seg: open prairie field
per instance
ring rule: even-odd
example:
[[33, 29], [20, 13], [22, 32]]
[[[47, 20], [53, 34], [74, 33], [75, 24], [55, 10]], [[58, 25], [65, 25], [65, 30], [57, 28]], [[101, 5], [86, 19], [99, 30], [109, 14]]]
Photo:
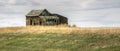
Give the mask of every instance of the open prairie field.
[[80, 34], [93, 33], [107, 34], [116, 34], [120, 33], [120, 27], [93, 27], [95, 28], [92, 27], [88, 28], [84, 28], [80, 27], [82, 28], [77, 27], [73, 27], [63, 26], [27, 26], [25, 27], [12, 27], [0, 28], [0, 33], [54, 33], [67, 34], [75, 33]]
[[120, 51], [120, 28], [118, 27], [102, 27], [96, 28], [98, 27], [94, 28], [85, 28], [71, 27], [53, 26], [29, 26], [25, 27], [14, 27], [0, 28], [0, 51]]

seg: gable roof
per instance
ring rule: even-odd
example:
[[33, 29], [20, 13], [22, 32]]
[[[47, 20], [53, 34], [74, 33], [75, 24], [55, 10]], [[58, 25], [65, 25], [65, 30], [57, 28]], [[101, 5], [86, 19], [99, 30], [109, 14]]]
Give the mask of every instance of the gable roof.
[[47, 9], [40, 9], [38, 10], [33, 10], [29, 12], [26, 16], [38, 16], [45, 10]]
[[59, 14], [54, 13], [53, 15], [52, 13], [52, 15], [65, 18], [67, 19], [67, 18]]

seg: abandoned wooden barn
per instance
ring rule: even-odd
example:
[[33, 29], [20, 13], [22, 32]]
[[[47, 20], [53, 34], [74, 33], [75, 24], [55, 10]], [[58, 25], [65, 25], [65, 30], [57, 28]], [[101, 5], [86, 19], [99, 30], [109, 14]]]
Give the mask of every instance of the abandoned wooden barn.
[[68, 19], [65, 17], [58, 14], [53, 14], [49, 12], [45, 9], [42, 9], [38, 10], [33, 10], [29, 12], [26, 16], [26, 25], [55, 25], [64, 24], [68, 24]]

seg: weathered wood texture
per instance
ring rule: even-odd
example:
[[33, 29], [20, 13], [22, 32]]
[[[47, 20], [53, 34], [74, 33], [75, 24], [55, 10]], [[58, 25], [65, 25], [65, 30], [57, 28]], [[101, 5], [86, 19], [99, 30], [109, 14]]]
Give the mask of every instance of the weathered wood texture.
[[[64, 24], [68, 24], [68, 19], [66, 17], [56, 14], [52, 14], [45, 9], [43, 10], [33, 10], [26, 15], [26, 25], [55, 25]], [[39, 14], [39, 12], [40, 12], [40, 13]]]

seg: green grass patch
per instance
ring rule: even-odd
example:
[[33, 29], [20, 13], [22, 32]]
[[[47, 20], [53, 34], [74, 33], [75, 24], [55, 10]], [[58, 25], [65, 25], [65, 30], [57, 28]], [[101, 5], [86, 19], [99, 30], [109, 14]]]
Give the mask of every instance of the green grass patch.
[[120, 51], [120, 34], [58, 34], [52, 33], [54, 34], [50, 33], [36, 34], [30, 34], [26, 33], [22, 34], [16, 33], [10, 33], [6, 34], [0, 34], [0, 51]]

